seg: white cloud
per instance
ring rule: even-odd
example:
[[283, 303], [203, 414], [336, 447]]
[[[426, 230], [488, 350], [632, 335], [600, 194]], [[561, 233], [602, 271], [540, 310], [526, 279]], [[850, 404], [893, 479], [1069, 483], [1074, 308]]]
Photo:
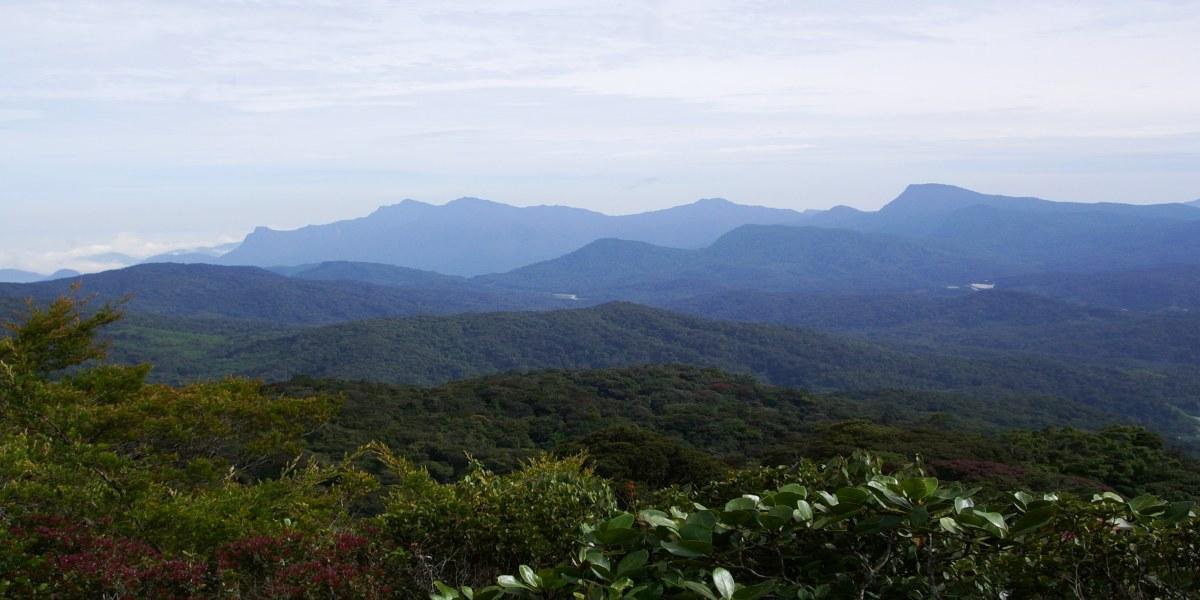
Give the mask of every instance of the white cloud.
[[47, 275], [61, 269], [70, 269], [85, 273], [96, 272], [128, 266], [126, 262], [104, 258], [105, 254], [123, 254], [139, 260], [175, 250], [184, 250], [218, 245], [238, 241], [231, 238], [179, 240], [169, 241], [149, 239], [127, 233], [121, 233], [107, 242], [79, 245], [64, 250], [26, 251], [0, 248], [0, 264], [8, 268], [17, 268]]
[[[876, 206], [912, 180], [936, 180], [1035, 194], [1136, 201], [1194, 198], [1200, 188], [1200, 163], [1191, 144], [1200, 130], [1200, 54], [1195, 51], [1200, 5], [1168, 1], [1012, 2], [863, 1], [850, 3], [730, 2], [712, 0], [451, 2], [327, 1], [80, 1], [0, 3], [0, 247], [28, 246], [64, 226], [85, 239], [110, 239], [122, 231], [200, 231], [214, 238], [267, 222], [294, 225], [362, 214], [375, 205], [411, 195], [442, 200], [469, 194], [519, 203], [560, 202], [610, 212], [628, 212], [717, 195], [798, 209], [842, 203]], [[1120, 156], [1172, 156], [1170, 178], [1140, 159], [1114, 169]], [[667, 183], [628, 187], [651, 172]]]

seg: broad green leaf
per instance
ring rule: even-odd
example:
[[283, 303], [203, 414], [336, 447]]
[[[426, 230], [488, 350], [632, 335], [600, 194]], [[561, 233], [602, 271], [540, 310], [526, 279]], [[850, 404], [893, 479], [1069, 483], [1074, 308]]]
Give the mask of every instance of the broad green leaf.
[[1195, 505], [1195, 501], [1181, 501], [1170, 504], [1160, 517], [1165, 522], [1171, 524], [1177, 523], [1188, 516]]
[[974, 502], [971, 498], [961, 497], [956, 497], [954, 500], [954, 510], [956, 514], [961, 513], [965, 510], [974, 506]]
[[923, 506], [918, 506], [911, 511], [909, 515], [910, 523], [915, 527], [923, 527], [929, 522], [929, 514], [927, 509]]
[[1151, 514], [1156, 509], [1164, 507], [1167, 503], [1155, 496], [1149, 495], [1143, 495], [1134, 498], [1128, 501], [1128, 505], [1131, 511], [1140, 514]]
[[708, 587], [698, 582], [692, 581], [684, 581], [679, 584], [686, 589], [700, 595], [708, 600], [719, 600], [718, 596], [712, 593]]
[[837, 490], [836, 494], [839, 504], [849, 504], [860, 505], [867, 501], [871, 497], [871, 493], [863, 488], [853, 487], [844, 487]]
[[772, 529], [780, 527], [791, 521], [792, 517], [793, 509], [788, 506], [782, 505], [771, 507], [768, 513], [760, 516], [760, 521], [765, 528]]
[[757, 510], [758, 501], [752, 498], [746, 497], [742, 497], [729, 501], [724, 508], [724, 512], [753, 511]]
[[877, 480], [866, 483], [868, 487], [889, 504], [895, 507], [907, 510], [912, 506], [910, 501], [894, 491], [886, 484]]
[[676, 530], [678, 526], [675, 520], [665, 513], [657, 510], [644, 510], [639, 513], [640, 519], [653, 527], [664, 527], [672, 530]]
[[604, 554], [598, 550], [594, 549], [589, 549], [586, 553], [586, 562], [595, 570], [606, 576], [611, 570], [611, 564], [609, 558]]
[[900, 481], [900, 487], [911, 500], [918, 501], [922, 500], [933, 494], [938, 487], [938, 480], [935, 478], [911, 478]]
[[686, 540], [681, 540], [677, 542], [664, 541], [659, 544], [671, 554], [687, 558], [696, 558], [706, 556], [712, 549], [711, 543], [702, 541]]
[[635, 524], [635, 517], [631, 514], [627, 513], [623, 513], [605, 522], [602, 527], [610, 529], [629, 529]]
[[786, 506], [790, 507], [795, 505], [799, 501], [805, 498], [802, 495], [789, 492], [780, 492], [764, 498], [763, 503], [775, 506]]
[[1023, 535], [1037, 530], [1052, 522], [1057, 512], [1056, 506], [1045, 506], [1027, 511], [1012, 524], [1012, 536]]
[[503, 588], [512, 589], [522, 589], [530, 591], [535, 591], [533, 588], [523, 583], [516, 578], [510, 575], [502, 575], [497, 578], [497, 584]]
[[534, 589], [541, 588], [542, 580], [533, 570], [533, 569], [526, 565], [519, 565], [519, 574], [524, 583]]
[[1003, 516], [999, 513], [975, 510], [974, 514], [986, 521], [989, 530], [998, 537], [1003, 537], [1008, 528]]
[[648, 563], [649, 556], [649, 552], [643, 549], [629, 554], [622, 558], [617, 565], [616, 574], [621, 577], [641, 568]]
[[808, 494], [807, 488], [805, 486], [797, 484], [787, 484], [779, 488], [780, 492], [790, 493], [798, 495], [802, 499], [806, 499]]
[[775, 586], [772, 582], [765, 582], [751, 586], [745, 586], [738, 589], [733, 596], [733, 600], [755, 600], [773, 591]]
[[805, 522], [812, 521], [813, 517], [813, 510], [810, 504], [806, 500], [801, 500], [797, 503], [796, 508], [793, 512], [793, 518], [799, 521]]
[[687, 520], [683, 526], [679, 528], [679, 535], [682, 540], [687, 540], [709, 542], [712, 540], [713, 532], [717, 522], [715, 515], [707, 511], [693, 513]]
[[736, 590], [734, 579], [729, 571], [720, 567], [716, 567], [712, 573], [712, 579], [719, 593], [724, 600], [731, 600]]
[[963, 533], [963, 530], [959, 524], [953, 519], [949, 517], [941, 517], [939, 520], [939, 524], [943, 530], [949, 533], [959, 534]]
[[715, 528], [718, 522], [718, 518], [712, 511], [704, 510], [700, 510], [689, 515], [685, 521], [686, 524], [705, 528], [711, 530]]

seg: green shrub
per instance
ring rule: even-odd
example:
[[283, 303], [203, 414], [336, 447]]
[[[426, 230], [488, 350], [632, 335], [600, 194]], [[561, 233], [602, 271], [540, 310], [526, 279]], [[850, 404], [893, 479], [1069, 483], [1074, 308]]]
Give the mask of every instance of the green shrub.
[[855, 482], [829, 490], [791, 483], [756, 494], [744, 494], [714, 508], [699, 503], [617, 516], [598, 523], [562, 564], [539, 572], [522, 565], [517, 575], [499, 576], [496, 585], [475, 592], [441, 586], [434, 600], [461, 598], [648, 598], [677, 597], [740, 600], [759, 598], [961, 598], [994, 597], [1042, 598], [1122, 596], [1131, 598], [1188, 597], [1200, 584], [1200, 524], [1191, 501], [1169, 503], [1148, 495], [1127, 499], [1107, 491], [1088, 500], [1015, 492], [1003, 504], [977, 505], [973, 491], [927, 477], [883, 475], [876, 460], [849, 460], [833, 470]]
[[390, 493], [382, 519], [387, 534], [401, 547], [410, 549], [420, 571], [417, 576], [430, 583], [438, 578], [469, 584], [489, 580], [499, 571], [511, 566], [513, 557], [527, 557], [532, 561], [547, 561], [568, 551], [580, 534], [580, 525], [610, 516], [618, 509], [608, 482], [589, 471], [582, 456], [559, 458], [544, 456], [532, 459], [510, 474], [497, 475], [478, 466], [459, 482], [438, 485], [427, 474], [402, 460], [394, 459], [402, 482]]

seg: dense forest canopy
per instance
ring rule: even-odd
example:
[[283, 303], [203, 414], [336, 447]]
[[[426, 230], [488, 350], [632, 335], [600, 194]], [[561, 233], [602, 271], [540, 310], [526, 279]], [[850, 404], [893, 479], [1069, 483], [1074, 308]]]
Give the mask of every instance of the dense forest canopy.
[[1134, 597], [1180, 594], [1194, 588], [1199, 527], [1193, 508], [1200, 468], [1149, 431], [1135, 427], [1012, 429], [999, 410], [973, 419], [949, 419], [938, 410], [949, 398], [906, 392], [824, 395], [762, 385], [749, 377], [680, 365], [502, 375], [425, 388], [305, 379], [270, 386], [238, 379], [173, 387], [145, 382], [149, 367], [105, 365], [97, 333], [121, 316], [110, 305], [88, 310], [66, 296], [44, 307], [33, 305], [0, 342], [0, 593], [18, 597], [424, 598], [499, 597], [745, 598], [1013, 594], [1037, 598], [1120, 589]]

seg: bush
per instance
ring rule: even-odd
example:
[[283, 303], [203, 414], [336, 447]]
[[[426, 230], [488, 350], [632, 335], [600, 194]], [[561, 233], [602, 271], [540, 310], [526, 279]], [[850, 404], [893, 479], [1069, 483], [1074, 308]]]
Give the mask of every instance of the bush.
[[455, 484], [437, 484], [423, 471], [400, 459], [391, 459], [403, 482], [390, 493], [382, 519], [387, 534], [399, 546], [409, 550], [418, 570], [413, 576], [424, 581], [428, 590], [434, 579], [445, 579], [459, 583], [477, 583], [490, 580], [497, 573], [511, 565], [512, 557], [528, 557], [532, 561], [547, 561], [568, 551], [580, 534], [579, 525], [611, 516], [617, 509], [616, 500], [607, 482], [586, 468], [584, 456], [557, 458], [545, 456], [532, 459], [512, 474], [497, 475], [478, 466]]
[[1192, 501], [1168, 503], [1148, 495], [1127, 499], [1109, 491], [1087, 500], [1013, 493], [1004, 504], [977, 506], [973, 491], [911, 473], [884, 475], [873, 460], [846, 461], [839, 470], [857, 482], [828, 490], [792, 483], [755, 494], [743, 494], [714, 509], [698, 503], [618, 516], [598, 523], [560, 566], [538, 571], [522, 566], [518, 574], [499, 576], [496, 585], [477, 591], [442, 586], [434, 599], [551, 598], [631, 598], [692, 597], [731, 600], [761, 598], [947, 598], [1004, 597], [1041, 598], [1122, 596], [1131, 598], [1186, 597], [1200, 586], [1200, 528]]

